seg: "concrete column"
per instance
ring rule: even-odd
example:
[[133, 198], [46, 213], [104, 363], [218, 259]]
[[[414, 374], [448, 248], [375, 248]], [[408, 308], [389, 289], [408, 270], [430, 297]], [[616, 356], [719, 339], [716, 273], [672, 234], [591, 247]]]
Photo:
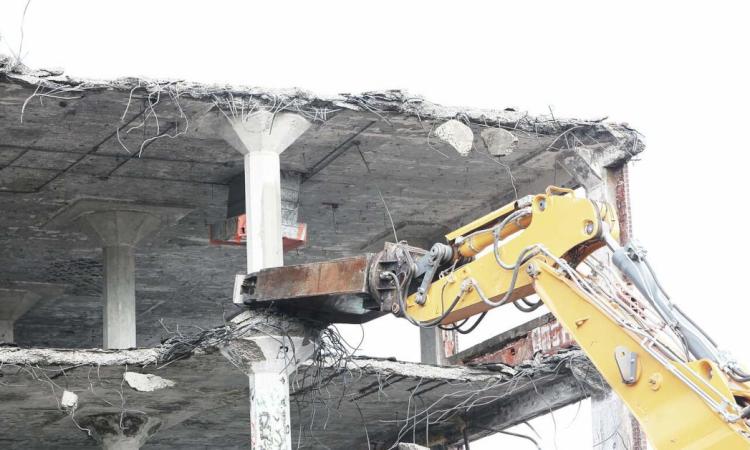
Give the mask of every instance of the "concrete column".
[[245, 199], [247, 219], [247, 269], [248, 273], [254, 272], [264, 268], [283, 266], [282, 224], [281, 217], [281, 196], [280, 163], [279, 154], [274, 151], [259, 150], [244, 154], [245, 186]]
[[175, 223], [187, 213], [189, 209], [166, 206], [148, 205], [111, 200], [83, 199], [73, 203], [59, 212], [48, 222], [47, 227], [59, 229], [74, 228], [87, 234], [103, 249], [104, 286], [103, 293], [103, 348], [108, 349], [132, 348], [137, 346], [136, 333], [135, 271], [134, 248], [141, 240], [157, 231], [161, 228]]
[[[244, 312], [232, 319], [232, 323], [239, 329], [247, 330], [246, 334], [240, 338], [232, 340], [220, 349], [224, 356], [247, 374], [249, 382], [250, 404], [251, 450], [287, 450], [292, 449], [289, 390], [289, 377], [301, 362], [309, 358], [315, 349], [315, 337], [320, 330], [313, 329], [298, 320], [262, 310]], [[279, 335], [270, 335], [275, 332]]]
[[134, 248], [143, 238], [157, 230], [161, 224], [159, 217], [148, 212], [120, 210], [118, 211], [99, 211], [85, 214], [81, 219], [90, 230], [90, 234], [99, 240], [103, 248], [103, 264], [104, 278], [103, 301], [103, 344], [105, 349], [120, 349], [136, 347], [136, 330], [135, 271]]
[[251, 449], [291, 449], [291, 427], [289, 403], [289, 392], [288, 375], [286, 367], [289, 363], [282, 358], [273, 357], [270, 353], [279, 350], [278, 342], [275, 338], [267, 337], [255, 338], [254, 342], [261, 348], [266, 360], [256, 363], [248, 373], [250, 394]]
[[104, 247], [104, 282], [103, 339], [105, 348], [131, 348], [136, 346], [136, 314], [135, 291], [135, 267], [134, 248], [126, 245]]
[[448, 357], [457, 353], [457, 334], [453, 331], [447, 331], [436, 328], [420, 328], [420, 351], [421, 357], [420, 359], [422, 363], [438, 365], [448, 365]]
[[34, 306], [37, 302], [43, 299], [55, 298], [61, 295], [64, 289], [64, 286], [45, 283], [23, 282], [10, 283], [0, 288], [0, 343], [14, 343], [14, 326], [15, 322]]
[[243, 155], [245, 182], [245, 211], [247, 218], [247, 274], [265, 268], [283, 266], [280, 154], [310, 127], [310, 123], [301, 116], [291, 113], [281, 113], [275, 114], [265, 111], [260, 111], [247, 116], [229, 120], [221, 129], [223, 138]]
[[[280, 154], [310, 127], [310, 123], [301, 116], [290, 113], [273, 114], [264, 110], [242, 117], [228, 120], [228, 126], [221, 127], [223, 136], [244, 158], [246, 228], [247, 240], [247, 274], [266, 268], [283, 266]], [[280, 348], [287, 336], [261, 336], [248, 341], [261, 350], [264, 360], [247, 365], [250, 388], [251, 446], [253, 450], [291, 450], [291, 433], [288, 377], [289, 371], [296, 369], [297, 361], [290, 361], [288, 352]], [[300, 360], [299, 355], [295, 353], [294, 358]]]

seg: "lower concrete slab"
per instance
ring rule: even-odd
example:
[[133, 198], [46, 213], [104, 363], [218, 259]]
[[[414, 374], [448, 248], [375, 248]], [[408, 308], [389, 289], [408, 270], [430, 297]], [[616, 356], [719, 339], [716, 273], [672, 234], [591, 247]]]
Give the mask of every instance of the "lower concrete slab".
[[[179, 336], [159, 348], [131, 350], [68, 350], [0, 348], [3, 407], [0, 411], [0, 447], [12, 449], [41, 448], [95, 448], [101, 445], [90, 424], [115, 414], [133, 423], [147, 424], [150, 437], [142, 443], [144, 449], [248, 448], [250, 440], [247, 379], [222, 354], [199, 341]], [[292, 439], [294, 448], [360, 449], [396, 449], [399, 442], [413, 442], [435, 448], [460, 441], [464, 427], [476, 430], [507, 427], [590, 396], [588, 385], [574, 374], [586, 371], [591, 365], [579, 351], [574, 350], [512, 368], [498, 363], [479, 367], [443, 367], [362, 357], [326, 364], [307, 363], [290, 377]], [[126, 373], [152, 374], [166, 380], [153, 390], [137, 390], [126, 381]], [[77, 395], [76, 406], [66, 408], [61, 401], [65, 391]], [[108, 436], [121, 436], [117, 421]], [[213, 341], [203, 334], [204, 343]]]

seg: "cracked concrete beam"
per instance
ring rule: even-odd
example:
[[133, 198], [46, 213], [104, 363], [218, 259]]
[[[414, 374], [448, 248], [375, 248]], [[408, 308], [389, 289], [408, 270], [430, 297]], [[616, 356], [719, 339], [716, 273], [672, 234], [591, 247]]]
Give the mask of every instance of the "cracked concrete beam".
[[67, 366], [84, 365], [88, 364], [105, 366], [122, 365], [137, 365], [142, 366], [156, 364], [164, 353], [164, 349], [160, 347], [144, 349], [118, 350], [89, 349], [85, 350], [71, 349], [35, 348], [0, 347], [0, 361], [4, 364], [25, 365], [54, 366], [58, 365]]

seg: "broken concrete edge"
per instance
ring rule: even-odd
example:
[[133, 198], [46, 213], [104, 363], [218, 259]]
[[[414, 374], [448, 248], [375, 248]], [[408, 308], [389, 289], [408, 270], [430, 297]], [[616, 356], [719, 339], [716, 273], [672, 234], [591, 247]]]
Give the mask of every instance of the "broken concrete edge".
[[[567, 367], [577, 379], [590, 387], [596, 392], [604, 391], [608, 388], [583, 352], [577, 349], [570, 349], [513, 367], [502, 364], [486, 364], [474, 366], [438, 366], [363, 356], [357, 356], [347, 359], [343, 364], [331, 367], [344, 371], [375, 374], [391, 374], [409, 377], [438, 379], [458, 381], [487, 381], [522, 376], [536, 376], [554, 373], [562, 366]], [[0, 347], [0, 365], [60, 366], [139, 366], [144, 368], [150, 366], [158, 367], [169, 362], [166, 357], [176, 344], [165, 344], [155, 348], [120, 350], [83, 349], [63, 349]], [[218, 352], [219, 344], [214, 342], [209, 346], [197, 347], [189, 354], [180, 354], [182, 359]], [[319, 363], [309, 359], [298, 367], [302, 371]]]
[[5, 364], [50, 366], [59, 365], [99, 365], [104, 366], [131, 365], [144, 367], [154, 365], [159, 366], [198, 355], [214, 353], [234, 340], [255, 336], [261, 336], [277, 333], [284, 335], [303, 336], [314, 340], [316, 332], [326, 325], [298, 319], [270, 309], [242, 312], [225, 325], [190, 334], [175, 335], [167, 339], [159, 347], [112, 350], [102, 349], [65, 349], [41, 348], [0, 347], [0, 365]]
[[611, 134], [628, 155], [633, 156], [644, 150], [644, 144], [639, 133], [624, 123], [607, 122], [605, 118], [590, 120], [557, 117], [550, 114], [534, 116], [511, 108], [501, 110], [443, 106], [401, 90], [368, 91], [358, 94], [343, 93], [333, 97], [321, 97], [298, 88], [284, 89], [270, 89], [254, 87], [196, 83], [179, 80], [159, 80], [129, 77], [112, 80], [97, 80], [67, 76], [62, 69], [31, 69], [15, 61], [12, 57], [0, 54], [0, 80], [27, 86], [41, 91], [33, 95], [45, 96], [45, 89], [54, 90], [55, 94], [110, 90], [128, 92], [130, 96], [135, 90], [142, 89], [149, 93], [168, 94], [176, 98], [185, 97], [209, 102], [206, 112], [217, 107], [223, 111], [229, 111], [238, 104], [247, 105], [246, 110], [250, 111], [253, 107], [270, 108], [277, 112], [284, 110], [299, 113], [314, 122], [324, 122], [338, 111], [345, 110], [371, 112], [387, 122], [387, 118], [379, 113], [390, 113], [413, 117], [420, 121], [445, 121], [453, 119], [483, 127], [497, 127], [519, 132], [549, 135], [589, 130]]
[[142, 349], [114, 350], [90, 349], [70, 349], [36, 348], [0, 347], [0, 364], [7, 365], [67, 366], [90, 365], [113, 366], [120, 365], [147, 366], [157, 364], [164, 351], [163, 346], [154, 348]]
[[[534, 360], [527, 361], [516, 366], [509, 366], [501, 363], [485, 364], [473, 366], [441, 366], [412, 362], [399, 361], [391, 358], [376, 358], [365, 356], [356, 356], [337, 367], [340, 371], [355, 372], [366, 374], [387, 374], [397, 376], [453, 381], [470, 382], [494, 381], [522, 377], [534, 378], [559, 373], [561, 367], [568, 369], [576, 380], [587, 387], [591, 393], [605, 392], [608, 387], [585, 354], [579, 348], [565, 349], [553, 355], [541, 356]], [[315, 365], [315, 361], [308, 361], [300, 365], [300, 372]]]

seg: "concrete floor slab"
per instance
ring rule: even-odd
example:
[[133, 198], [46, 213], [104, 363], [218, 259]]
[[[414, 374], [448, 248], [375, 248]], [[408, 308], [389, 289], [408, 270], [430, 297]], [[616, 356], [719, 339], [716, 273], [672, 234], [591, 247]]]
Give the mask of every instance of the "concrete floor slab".
[[[0, 438], [3, 448], [96, 448], [99, 444], [82, 429], [92, 422], [86, 418], [116, 413], [143, 415], [160, 422], [160, 429], [144, 444], [143, 449], [226, 448], [247, 448], [249, 440], [248, 378], [217, 352], [206, 348], [186, 359], [163, 364], [164, 351], [162, 347], [151, 349], [107, 351], [1, 349], [4, 407], [0, 409], [0, 420], [4, 425]], [[335, 449], [368, 448], [390, 448], [400, 440], [425, 444], [449, 443], [461, 440], [463, 426], [471, 426], [470, 436], [481, 436], [487, 427], [507, 427], [587, 397], [592, 391], [586, 383], [572, 376], [571, 369], [586, 370], [592, 366], [580, 351], [575, 350], [513, 368], [501, 365], [449, 368], [363, 357], [332, 365], [305, 364], [290, 380], [293, 444], [295, 448], [328, 448]], [[124, 381], [127, 373], [151, 374], [175, 383], [152, 391], [134, 389]], [[78, 402], [75, 411], [63, 408], [60, 402], [65, 391], [77, 394]]]

